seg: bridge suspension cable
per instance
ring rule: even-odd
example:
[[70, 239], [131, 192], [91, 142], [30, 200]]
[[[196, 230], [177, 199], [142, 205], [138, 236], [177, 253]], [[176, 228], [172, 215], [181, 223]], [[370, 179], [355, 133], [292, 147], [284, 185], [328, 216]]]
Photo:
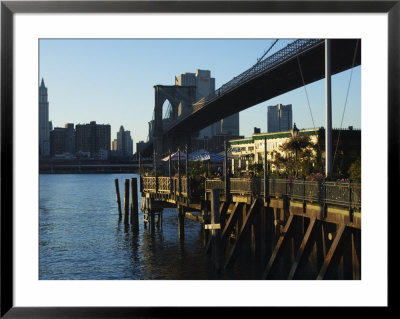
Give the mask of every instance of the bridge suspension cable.
[[[297, 60], [299, 68], [302, 81], [306, 96], [312, 122], [314, 130], [316, 129], [315, 124], [312, 113], [312, 111], [309, 98], [308, 93], [305, 82], [303, 74], [299, 57], [299, 55], [297, 55]], [[321, 153], [321, 146], [318, 138], [317, 143], [319, 153]], [[323, 166], [323, 160], [321, 156], [321, 163]]]
[[306, 96], [309, 109], [311, 117], [312, 123], [313, 123], [313, 127], [315, 130], [315, 125], [313, 117], [311, 108], [308, 94], [304, 78], [300, 62], [299, 56], [297, 54], [297, 59], [299, 68], [302, 81]]
[[335, 151], [332, 162], [332, 168], [334, 163], [337, 152], [338, 147], [339, 143], [340, 135], [343, 123], [345, 111], [346, 109], [348, 98], [351, 83], [354, 67], [355, 61], [358, 49], [358, 45], [359, 41], [357, 38], [354, 54], [353, 57], [352, 66], [349, 79], [346, 95], [345, 100], [344, 106], [342, 114], [341, 122], [339, 130], [338, 137], [335, 149]]

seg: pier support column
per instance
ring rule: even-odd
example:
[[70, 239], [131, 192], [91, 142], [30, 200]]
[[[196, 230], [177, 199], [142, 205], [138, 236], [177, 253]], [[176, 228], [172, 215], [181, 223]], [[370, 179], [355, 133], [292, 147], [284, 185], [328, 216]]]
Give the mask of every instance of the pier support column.
[[260, 207], [255, 213], [254, 220], [251, 226], [251, 254], [252, 258], [254, 261], [259, 259], [261, 250], [260, 243], [261, 245], [261, 238], [260, 234], [261, 228], [261, 213], [262, 207]]
[[184, 209], [183, 207], [178, 205], [177, 207], [178, 219], [178, 236], [180, 240], [183, 240], [184, 238], [184, 218], [185, 214]]
[[128, 224], [129, 222], [129, 180], [127, 179], [125, 179], [124, 184], [124, 224]]
[[138, 229], [139, 227], [138, 205], [138, 195], [137, 182], [137, 178], [131, 178], [131, 209], [130, 222], [131, 224], [134, 229]]
[[[210, 224], [210, 217], [207, 200], [203, 200], [205, 201], [202, 201], [202, 213], [203, 217], [204, 225], [209, 224]], [[208, 243], [209, 239], [209, 231], [204, 229], [204, 245], [205, 247]]]
[[221, 247], [221, 240], [220, 217], [220, 194], [219, 189], [212, 189], [211, 194], [211, 225], [216, 227], [211, 229], [212, 239], [212, 257], [215, 269], [218, 273], [221, 269], [221, 257], [222, 259], [221, 252], [222, 254]]

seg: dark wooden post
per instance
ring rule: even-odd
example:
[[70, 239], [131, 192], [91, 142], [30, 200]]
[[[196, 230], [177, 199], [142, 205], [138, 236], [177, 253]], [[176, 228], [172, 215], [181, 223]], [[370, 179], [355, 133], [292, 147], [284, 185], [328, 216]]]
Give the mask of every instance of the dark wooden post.
[[303, 177], [303, 213], [306, 213], [306, 206], [307, 208], [306, 203], [306, 179], [307, 178]]
[[143, 197], [143, 189], [142, 182], [141, 167], [141, 154], [139, 151], [138, 155], [138, 159], [139, 163], [138, 162], [139, 168], [139, 190], [141, 193]]
[[[205, 225], [210, 223], [210, 217], [208, 209], [207, 194], [207, 192], [205, 192], [205, 197], [203, 201], [202, 202], [203, 223]], [[210, 232], [206, 231], [204, 233], [204, 244], [207, 245], [209, 237], [209, 233]]]
[[348, 185], [349, 189], [349, 214], [350, 222], [353, 222], [354, 216], [354, 211], [352, 205], [352, 191], [351, 182], [349, 182], [349, 187]]
[[118, 179], [115, 179], [116, 196], [116, 198], [118, 205], [118, 210], [120, 220], [122, 218], [121, 205], [120, 195], [119, 188]]
[[139, 224], [138, 209], [138, 201], [137, 182], [137, 178], [131, 178], [131, 210], [130, 223], [136, 228], [137, 228]]
[[177, 207], [178, 217], [178, 236], [180, 240], [183, 240], [184, 238], [184, 218], [185, 214], [184, 209], [182, 206], [178, 205]]
[[124, 223], [127, 224], [129, 223], [129, 179], [125, 179], [124, 184]]
[[220, 193], [219, 189], [211, 189], [211, 222], [212, 246], [212, 256], [214, 264], [216, 271], [221, 271], [221, 240], [220, 217], [220, 210], [219, 212], [220, 204]]
[[181, 194], [181, 178], [180, 163], [180, 150], [178, 147], [178, 191], [180, 197]]

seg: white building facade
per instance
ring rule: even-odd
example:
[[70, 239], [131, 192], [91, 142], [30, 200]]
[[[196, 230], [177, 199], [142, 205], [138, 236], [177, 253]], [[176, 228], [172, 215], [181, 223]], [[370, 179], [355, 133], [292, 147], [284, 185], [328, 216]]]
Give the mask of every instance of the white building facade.
[[[284, 158], [287, 155], [279, 148], [292, 137], [293, 131], [287, 131], [285, 132], [261, 133], [254, 134], [249, 138], [230, 140], [229, 142], [232, 149], [232, 154], [235, 159], [232, 164], [232, 171], [233, 173], [238, 170], [248, 170], [249, 164], [264, 164], [264, 142], [266, 139], [267, 147], [267, 163], [269, 163], [271, 171], [275, 171], [277, 168], [272, 163], [274, 160], [274, 156], [275, 152], [280, 153]], [[318, 141], [318, 130], [310, 129], [308, 130], [299, 130], [299, 136], [306, 135], [310, 136], [310, 141], [315, 145]]]

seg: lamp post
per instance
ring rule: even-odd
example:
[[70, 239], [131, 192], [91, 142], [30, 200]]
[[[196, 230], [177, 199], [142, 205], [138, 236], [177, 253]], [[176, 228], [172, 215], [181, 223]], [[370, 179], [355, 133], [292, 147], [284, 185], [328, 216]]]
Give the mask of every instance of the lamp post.
[[186, 178], [186, 184], [187, 196], [189, 199], [190, 189], [189, 180], [189, 176], [188, 159], [188, 146], [187, 143], [185, 147], [186, 157], [185, 162]]
[[268, 168], [267, 163], [267, 140], [265, 136], [264, 138], [264, 202], [266, 202], [269, 194], [269, 188], [268, 190], [269, 185], [267, 172]]
[[180, 149], [178, 146], [178, 190], [180, 196], [181, 193], [181, 179], [180, 164]]
[[331, 84], [331, 40], [327, 39], [325, 41], [325, 85], [326, 107], [326, 113], [325, 144], [325, 173], [326, 177], [332, 173], [332, 139], [332, 117]]
[[168, 164], [169, 174], [170, 188], [170, 192], [172, 195], [172, 188], [173, 190], [172, 183], [172, 179], [171, 164], [171, 151], [169, 148], [169, 159]]
[[158, 191], [158, 182], [157, 165], [156, 152], [154, 149], [153, 156], [153, 164], [154, 168], [155, 182], [155, 190], [157, 194]]

